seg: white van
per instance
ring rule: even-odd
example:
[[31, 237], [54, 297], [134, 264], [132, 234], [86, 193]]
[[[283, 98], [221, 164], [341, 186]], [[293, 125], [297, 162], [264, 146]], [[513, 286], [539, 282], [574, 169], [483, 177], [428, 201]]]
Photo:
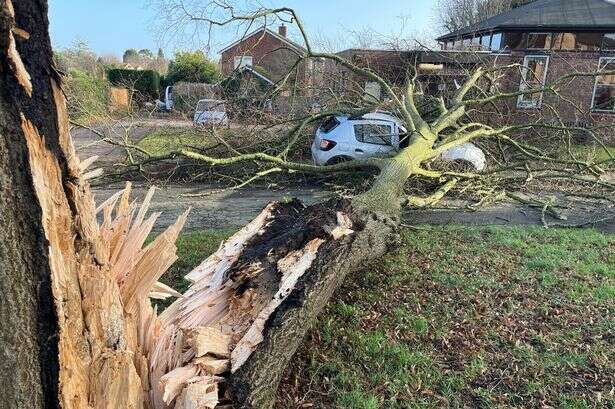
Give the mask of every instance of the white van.
[[224, 100], [203, 99], [198, 101], [194, 116], [193, 122], [197, 125], [222, 125], [226, 126], [229, 125], [229, 118], [226, 109], [226, 104]]

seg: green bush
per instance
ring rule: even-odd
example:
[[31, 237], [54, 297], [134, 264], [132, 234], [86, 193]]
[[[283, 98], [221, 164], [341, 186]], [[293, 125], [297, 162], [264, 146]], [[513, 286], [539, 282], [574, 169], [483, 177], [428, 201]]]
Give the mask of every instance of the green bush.
[[107, 72], [109, 81], [113, 85], [130, 89], [135, 91], [143, 96], [148, 96], [154, 99], [159, 98], [161, 87], [161, 80], [160, 76], [156, 71], [150, 70], [113, 69], [112, 69]]
[[198, 50], [193, 52], [176, 52], [174, 61], [171, 61], [165, 82], [170, 85], [180, 82], [205, 83], [210, 84], [219, 80], [220, 74], [217, 64], [209, 59], [202, 51]]
[[68, 75], [65, 79], [65, 88], [69, 113], [70, 118], [77, 121], [87, 123], [103, 118], [108, 115], [108, 104], [109, 84], [107, 80], [103, 78], [99, 78], [85, 72], [74, 69], [69, 71]]

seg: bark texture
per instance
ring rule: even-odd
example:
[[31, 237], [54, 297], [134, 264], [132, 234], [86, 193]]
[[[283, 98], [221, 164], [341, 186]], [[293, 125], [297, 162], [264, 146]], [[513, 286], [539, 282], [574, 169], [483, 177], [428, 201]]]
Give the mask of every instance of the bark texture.
[[[264, 339], [245, 363], [231, 376], [230, 381], [236, 407], [241, 408], [270, 408], [274, 405], [277, 388], [283, 372], [309, 329], [328, 302], [335, 290], [339, 288], [348, 273], [363, 268], [380, 257], [398, 242], [396, 233], [398, 224], [397, 219], [375, 213], [353, 210], [348, 203], [339, 203], [334, 206], [330, 203], [316, 206], [320, 209], [328, 207], [335, 210], [349, 212], [353, 223], [353, 233], [340, 240], [327, 241], [318, 249], [318, 255], [307, 271], [301, 278], [290, 295], [269, 318], [263, 332]], [[299, 221], [303, 218], [317, 215], [320, 211], [315, 213], [308, 208], [301, 214], [297, 215], [297, 223], [292, 224], [284, 231], [279, 231], [278, 236], [268, 238], [269, 245], [274, 248], [281, 243], [286, 243], [307, 238], [302, 235], [310, 231], [301, 228]], [[326, 217], [320, 217], [311, 221], [325, 226], [327, 222]]]
[[129, 349], [118, 284], [109, 272], [109, 254], [101, 240], [93, 198], [70, 139], [65, 97], [60, 88], [60, 78], [54, 68], [48, 31], [47, 6], [44, 0], [0, 0], [2, 6], [0, 18], [0, 166], [2, 178], [2, 228], [0, 247], [4, 276], [1, 283], [6, 301], [0, 310], [2, 349], [1, 377], [3, 392], [2, 405], [12, 408], [32, 407], [95, 408], [135, 408], [143, 406], [143, 389]]
[[[4, 0], [0, 2], [0, 288], [2, 299], [0, 303], [0, 384], [2, 398], [0, 408], [53, 408], [58, 406], [57, 393], [58, 372], [57, 321], [54, 311], [47, 243], [41, 223], [42, 213], [37, 200], [28, 160], [28, 151], [25, 133], [21, 127], [22, 115], [28, 117], [47, 136], [47, 146], [52, 150], [58, 151], [58, 129], [48, 113], [55, 110], [50, 104], [51, 92], [49, 78], [51, 48], [47, 33], [46, 2], [21, 1], [14, 5]], [[27, 57], [17, 61], [16, 53]], [[29, 73], [29, 78], [24, 77], [24, 69]], [[32, 84], [36, 85], [36, 91], [32, 92]]]

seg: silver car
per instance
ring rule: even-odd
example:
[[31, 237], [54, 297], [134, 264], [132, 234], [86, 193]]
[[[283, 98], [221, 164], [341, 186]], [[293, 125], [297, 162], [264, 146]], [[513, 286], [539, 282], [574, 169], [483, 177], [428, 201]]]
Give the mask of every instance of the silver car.
[[[407, 131], [399, 119], [387, 113], [381, 112], [376, 112], [357, 116], [337, 116], [328, 118], [317, 130], [311, 149], [315, 165], [330, 165], [351, 160], [359, 160], [377, 156], [390, 156], [403, 147], [407, 136]], [[470, 143], [465, 143], [450, 150], [441, 155], [441, 159], [449, 161], [461, 160], [470, 163], [478, 171], [485, 169], [486, 159], [482, 150]]]

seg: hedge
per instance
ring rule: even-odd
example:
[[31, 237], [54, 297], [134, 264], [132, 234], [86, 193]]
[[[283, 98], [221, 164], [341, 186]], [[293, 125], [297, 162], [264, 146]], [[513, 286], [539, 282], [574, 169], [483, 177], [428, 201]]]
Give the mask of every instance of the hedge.
[[150, 70], [115, 69], [110, 69], [107, 73], [108, 79], [112, 85], [133, 89], [144, 96], [149, 96], [155, 99], [159, 98], [161, 87], [161, 77], [156, 71]]

